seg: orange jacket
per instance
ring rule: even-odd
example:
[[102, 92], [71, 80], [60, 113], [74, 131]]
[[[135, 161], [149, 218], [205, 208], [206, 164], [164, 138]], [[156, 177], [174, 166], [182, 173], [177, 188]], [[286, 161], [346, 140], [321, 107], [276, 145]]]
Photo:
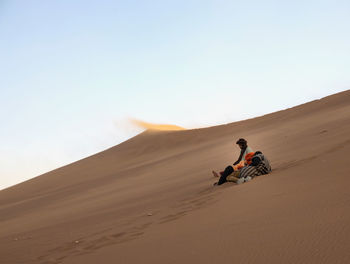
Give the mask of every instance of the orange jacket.
[[251, 153], [246, 154], [245, 159], [245, 163], [248, 165], [250, 165], [252, 161], [253, 155], [254, 157], [254, 152], [249, 152]]

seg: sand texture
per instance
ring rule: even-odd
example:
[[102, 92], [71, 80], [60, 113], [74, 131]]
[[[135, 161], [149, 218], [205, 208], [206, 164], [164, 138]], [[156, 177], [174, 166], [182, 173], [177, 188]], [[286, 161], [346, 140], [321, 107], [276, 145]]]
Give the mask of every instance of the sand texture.
[[[0, 191], [0, 264], [42, 264], [47, 263], [82, 264], [111, 263], [126, 264], [151, 263], [155, 264], [178, 263], [318, 263], [350, 263], [350, 90], [295, 107], [252, 119], [203, 129], [168, 131], [147, 131], [121, 144], [94, 155], [4, 190]], [[212, 169], [221, 170], [236, 160], [240, 151], [234, 141], [241, 137], [247, 138], [249, 146], [256, 150], [261, 150], [270, 160], [273, 170], [271, 174], [258, 177], [247, 183], [239, 185], [229, 183], [214, 187], [215, 180], [211, 173]]]

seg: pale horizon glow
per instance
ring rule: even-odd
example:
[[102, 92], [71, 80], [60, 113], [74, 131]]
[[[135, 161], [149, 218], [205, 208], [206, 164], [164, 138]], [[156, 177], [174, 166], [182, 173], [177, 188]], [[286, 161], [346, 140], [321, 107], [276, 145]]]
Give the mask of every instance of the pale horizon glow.
[[0, 190], [116, 145], [141, 132], [148, 127], [136, 126], [129, 121], [131, 117], [151, 125], [167, 124], [185, 128], [205, 127], [242, 120], [281, 110], [349, 89], [350, 85], [350, 1], [286, 1], [268, 0], [228, 1], [222, 0], [132, 1], [44, 1], [2, 0], [0, 4], [0, 118], [2, 126], [0, 132]]

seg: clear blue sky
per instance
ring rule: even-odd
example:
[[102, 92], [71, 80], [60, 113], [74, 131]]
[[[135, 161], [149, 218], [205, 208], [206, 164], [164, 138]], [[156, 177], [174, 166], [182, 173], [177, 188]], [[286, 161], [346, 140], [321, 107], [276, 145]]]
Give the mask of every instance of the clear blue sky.
[[87, 156], [117, 144], [141, 131], [128, 125], [127, 119], [131, 117], [154, 123], [171, 123], [189, 128], [207, 126], [236, 121], [283, 109], [350, 88], [350, 2], [333, 0], [325, 1], [266, 1], [254, 0], [236, 1], [204, 0], [114, 1], [60, 0], [55, 1], [21, 0], [0, 0], [0, 122], [0, 189]]

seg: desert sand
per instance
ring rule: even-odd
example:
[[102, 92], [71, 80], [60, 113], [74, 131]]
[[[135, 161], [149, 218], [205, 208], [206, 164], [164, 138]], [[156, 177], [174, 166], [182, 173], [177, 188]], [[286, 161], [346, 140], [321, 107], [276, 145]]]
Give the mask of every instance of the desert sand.
[[[350, 94], [350, 90], [291, 108], [256, 118], [218, 126], [200, 129], [167, 131], [148, 130], [125, 142], [92, 156], [42, 175], [7, 189], [0, 191], [0, 248], [1, 264], [62, 263], [66, 264], [131, 263], [296, 263], [350, 263]], [[216, 180], [211, 173], [212, 169], [221, 170], [236, 160], [240, 150], [234, 143], [240, 137], [247, 138], [249, 146], [256, 150], [261, 150], [270, 160], [273, 170], [271, 174], [258, 177], [247, 183], [239, 185], [228, 183], [221, 186], [212, 186]]]

